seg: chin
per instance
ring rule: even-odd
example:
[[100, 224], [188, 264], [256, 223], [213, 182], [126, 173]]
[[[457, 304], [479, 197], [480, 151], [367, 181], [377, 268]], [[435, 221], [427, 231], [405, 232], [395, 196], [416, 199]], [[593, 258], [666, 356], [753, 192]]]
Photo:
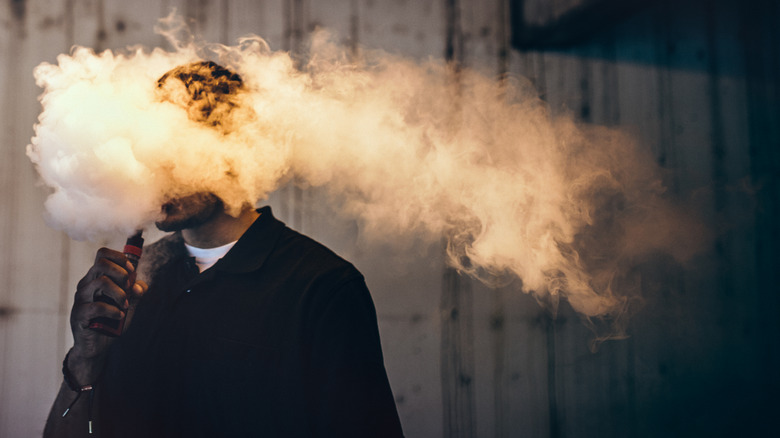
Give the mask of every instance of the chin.
[[161, 231], [166, 232], [171, 232], [180, 231], [186, 228], [181, 222], [165, 220], [161, 220], [156, 222], [155, 223], [156, 228]]
[[188, 197], [178, 202], [167, 203], [162, 207], [161, 212], [162, 218], [154, 223], [159, 230], [166, 232], [170, 232], [179, 231], [200, 226], [211, 220], [218, 214], [222, 207], [221, 201], [217, 198], [202, 195], [198, 197]]

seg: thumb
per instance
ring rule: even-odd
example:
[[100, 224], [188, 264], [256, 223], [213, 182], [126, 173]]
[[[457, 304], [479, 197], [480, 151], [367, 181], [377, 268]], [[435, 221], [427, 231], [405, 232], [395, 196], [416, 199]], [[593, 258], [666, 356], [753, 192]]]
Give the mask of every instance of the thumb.
[[128, 300], [131, 302], [136, 302], [141, 299], [148, 289], [148, 285], [143, 281], [138, 280], [140, 281], [136, 281], [129, 292]]

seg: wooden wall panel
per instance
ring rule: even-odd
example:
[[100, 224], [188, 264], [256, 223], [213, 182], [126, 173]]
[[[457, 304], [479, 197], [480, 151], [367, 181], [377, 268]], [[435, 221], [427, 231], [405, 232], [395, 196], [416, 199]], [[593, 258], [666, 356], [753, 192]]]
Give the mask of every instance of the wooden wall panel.
[[420, 0], [416, 1], [408, 0], [359, 0], [359, 20], [358, 31], [360, 44], [370, 48], [380, 48], [392, 53], [397, 53], [420, 59], [424, 59], [431, 56], [437, 59], [443, 56], [444, 52], [445, 19], [444, 12], [445, 2], [434, 0]]
[[0, 399], [0, 436], [28, 436], [40, 433], [47, 410], [42, 396], [56, 386], [59, 379], [50, 358], [56, 350], [57, 338], [52, 336], [56, 329], [58, 305], [57, 298], [63, 271], [62, 256], [63, 235], [46, 226], [40, 213], [45, 194], [36, 185], [37, 177], [25, 153], [39, 109], [36, 98], [39, 93], [31, 75], [32, 68], [43, 60], [53, 61], [55, 55], [68, 48], [63, 44], [62, 2], [46, 2], [31, 1], [12, 4], [5, 11], [4, 25], [9, 31], [4, 39], [4, 94], [3, 134], [2, 151], [5, 164], [2, 200], [2, 254], [0, 262], [4, 267], [0, 297], [0, 305], [8, 310], [0, 319], [2, 334], [0, 369], [2, 376]]
[[[707, 387], [703, 380], [717, 376], [725, 380], [730, 392], [746, 397], [744, 389], [735, 390], [732, 382], [750, 380], [744, 373], [763, 362], [751, 355], [763, 350], [748, 336], [758, 303], [755, 298], [753, 255], [749, 254], [755, 230], [745, 222], [752, 215], [750, 190], [738, 189], [747, 174], [748, 148], [745, 76], [740, 70], [747, 49], [741, 45], [739, 28], [757, 20], [740, 21], [738, 7], [735, 2], [689, 2], [685, 9], [668, 2], [608, 33], [568, 51], [517, 54], [511, 65], [530, 73], [555, 112], [567, 109], [582, 120], [610, 124], [620, 121], [620, 127], [636, 133], [642, 147], [652, 150], [669, 172], [668, 183], [691, 202], [688, 206], [714, 218], [717, 232], [728, 228], [728, 235], [713, 241], [714, 251], [684, 270], [658, 260], [642, 269], [647, 303], [632, 324], [632, 338], [603, 358], [576, 357], [577, 335], [556, 330], [556, 358], [576, 373], [564, 369], [556, 381], [566, 394], [555, 394], [560, 399], [578, 398], [600, 407], [606, 402], [617, 406], [601, 410], [601, 416], [588, 417], [576, 412], [578, 403], [569, 404], [558, 420], [561, 428], [549, 436], [566, 435], [631, 436], [635, 430], [648, 436], [683, 432], [718, 433], [709, 410], [725, 414], [727, 401]], [[686, 414], [674, 414], [685, 405], [698, 406], [689, 415], [698, 419], [685, 426]], [[620, 417], [624, 412], [629, 418], [623, 421], [629, 432], [621, 431], [607, 415]], [[617, 374], [599, 376], [602, 369], [617, 369]], [[577, 384], [577, 374], [588, 377], [588, 384]], [[601, 393], [597, 392], [605, 383], [615, 388]], [[762, 32], [764, 41], [778, 41]], [[594, 357], [603, 356], [603, 347]], [[755, 59], [768, 59], [766, 54]]]
[[[440, 309], [441, 338], [440, 367], [442, 418], [443, 435], [462, 438], [474, 437], [477, 432], [477, 408], [475, 348], [474, 326], [475, 322], [473, 284], [470, 278], [459, 275], [455, 269], [445, 266], [442, 269]], [[456, 86], [460, 85], [458, 73], [461, 67], [467, 64], [465, 45], [466, 35], [464, 28], [468, 26], [463, 20], [463, 2], [456, 0], [443, 1], [444, 35], [444, 60], [454, 66], [448, 80]], [[462, 103], [454, 101], [451, 108], [444, 109], [452, 120], [457, 120]]]
[[[547, 367], [548, 363], [546, 338], [544, 331], [539, 331], [548, 315], [529, 296], [522, 294], [515, 283], [504, 288], [492, 289], [477, 281], [461, 278], [461, 282], [468, 284], [461, 299], [460, 313], [473, 319], [470, 324], [474, 366], [472, 380], [473, 392], [467, 393], [472, 399], [474, 417], [471, 431], [449, 431], [450, 435], [510, 437], [522, 432], [523, 436], [546, 436], [548, 429]], [[509, 66], [508, 2], [501, 0], [484, 2], [464, 1], [454, 3], [457, 8], [455, 29], [457, 41], [453, 43], [455, 60], [464, 67], [498, 79], [505, 75]]]
[[[420, 436], [442, 436], [442, 414], [439, 352], [441, 347], [439, 298], [442, 287], [441, 269], [444, 263], [440, 245], [429, 245], [419, 242], [404, 242], [385, 245], [367, 242], [358, 237], [353, 248], [344, 248], [344, 241], [348, 242], [350, 234], [341, 234], [347, 239], [339, 241], [324, 235], [315, 237], [336, 249], [342, 248], [341, 253], [356, 265], [365, 276], [377, 310], [387, 371], [395, 396], [404, 429]], [[337, 222], [336, 230], [343, 229]], [[358, 228], [352, 228], [352, 237]]]
[[[554, 400], [549, 390], [551, 386], [550, 376], [551, 372], [548, 351], [551, 318], [531, 296], [511, 290], [503, 293], [502, 307], [504, 320], [503, 363], [497, 363], [501, 375], [500, 380], [495, 377], [496, 407], [495, 433], [496, 437], [513, 437], [521, 434], [528, 437], [551, 437], [552, 424], [551, 408]], [[502, 360], [498, 354], [495, 361]]]
[[309, 14], [306, 25], [307, 31], [312, 32], [318, 29], [325, 29], [333, 33], [336, 41], [353, 52], [357, 50], [357, 45], [359, 41], [359, 30], [358, 25], [360, 18], [360, 3], [356, 0], [335, 0], [327, 2], [312, 2], [309, 7]]
[[231, 0], [228, 5], [228, 16], [226, 33], [227, 37], [227, 44], [232, 45], [236, 43], [237, 39], [248, 34], [254, 34], [259, 36], [267, 42], [272, 50], [281, 50], [284, 30], [283, 21], [283, 4], [285, 0], [262, 1], [252, 0]]
[[[711, 291], [721, 303], [714, 310], [719, 332], [719, 365], [728, 388], [752, 381], [760, 374], [760, 359], [751, 333], [754, 322], [759, 319], [759, 310], [764, 305], [759, 298], [754, 248], [756, 244], [755, 230], [745, 220], [755, 213], [743, 188], [750, 174], [749, 155], [744, 152], [745, 140], [749, 138], [745, 74], [745, 53], [740, 36], [740, 5], [736, 2], [721, 2], [704, 14], [706, 26], [708, 83], [712, 121], [712, 167], [709, 172], [713, 187], [712, 202], [712, 213], [722, 231], [716, 237], [713, 245], [716, 256], [714, 281], [716, 287]], [[724, 403], [717, 403], [713, 411], [724, 416]], [[736, 399], [744, 397], [744, 390], [732, 391]]]
[[650, 152], [657, 161], [663, 163], [665, 159], [664, 146], [660, 138], [660, 72], [658, 67], [651, 61], [656, 53], [654, 34], [656, 25], [651, 14], [644, 14], [634, 18], [618, 28], [617, 32], [628, 36], [621, 38], [616, 38], [614, 42], [614, 55], [617, 60], [627, 60], [616, 62], [617, 105], [619, 109], [619, 119], [621, 128], [634, 135], [641, 143], [640, 147]]
[[[633, 404], [630, 376], [633, 372], [630, 354], [631, 341], [602, 343], [594, 352], [591, 343], [596, 334], [587, 329], [577, 314], [563, 302], [557, 316], [548, 326], [548, 352], [550, 375], [550, 436], [630, 436], [632, 430], [631, 411]], [[609, 42], [599, 41], [598, 43], [578, 50], [544, 54], [544, 94], [550, 106], [551, 113], [573, 118], [582, 122], [614, 126], [619, 119], [617, 72], [614, 57], [614, 48]]]
[[66, 14], [68, 26], [69, 43], [93, 48], [97, 51], [108, 49], [122, 49], [128, 46], [142, 45], [148, 47], [162, 46], [166, 40], [153, 30], [159, 19], [164, 17], [171, 11], [163, 2], [148, 0], [141, 0], [134, 2], [116, 2], [109, 0], [73, 0], [68, 3], [70, 7]]
[[[11, 319], [16, 310], [12, 305], [10, 285], [4, 280], [10, 278], [12, 269], [12, 260], [4, 251], [0, 263], [0, 294], [0, 349], [3, 353], [3, 357], [0, 363], [0, 390], [4, 391], [8, 379], [6, 369], [7, 356], [6, 347], [9, 341], [8, 334], [11, 324]], [[8, 17], [9, 23], [0, 28], [0, 53], [1, 59], [9, 61], [18, 57], [18, 42], [22, 28], [22, 21], [17, 17], [21, 14], [9, 3], [1, 5], [2, 16]], [[16, 189], [15, 173], [14, 169], [17, 163], [9, 159], [2, 159], [0, 163], [0, 202], [5, 206], [15, 206], [18, 195]], [[0, 105], [0, 119], [2, 126], [0, 133], [0, 147], [4, 156], [14, 153], [12, 149], [15, 141], [13, 130], [14, 125], [11, 121], [12, 108], [8, 105]], [[14, 73], [15, 68], [12, 62], [1, 62], [0, 67], [0, 78], [1, 82], [0, 97], [4, 103], [16, 99], [14, 81], [16, 77]], [[12, 241], [14, 236], [15, 216], [12, 208], [4, 207], [0, 212], [0, 248], [12, 248]], [[17, 19], [11, 22], [11, 16]]]
[[[379, 322], [386, 367], [400, 417], [406, 436], [433, 437], [444, 436], [442, 432], [442, 414], [440, 376], [438, 368], [440, 344], [438, 320], [430, 314], [411, 313], [410, 315], [387, 315], [379, 315]], [[377, 288], [370, 286], [372, 295], [376, 295]], [[420, 289], [419, 293], [434, 292]]]
[[[744, 322], [743, 334], [750, 338], [750, 344], [760, 346], [754, 352], [755, 376], [763, 390], [757, 399], [762, 405], [751, 418], [773, 418], [778, 406], [778, 395], [780, 391], [780, 376], [775, 372], [780, 361], [780, 322], [777, 316], [780, 312], [780, 297], [777, 292], [780, 276], [777, 267], [780, 263], [776, 248], [780, 235], [779, 218], [780, 190], [780, 116], [780, 32], [776, 24], [780, 18], [780, 9], [777, 2], [762, 0], [752, 4], [740, 3], [740, 35], [744, 37], [746, 90], [748, 105], [748, 149], [751, 165], [751, 186], [755, 189], [754, 228], [756, 244], [754, 248], [756, 273], [755, 288], [749, 290], [756, 294], [757, 309], [754, 320], [749, 319]], [[769, 433], [774, 428], [765, 421], [765, 433]], [[752, 407], [755, 403], [743, 403]]]
[[229, 16], [230, 4], [230, 0], [167, 0], [163, 2], [165, 16], [169, 10], [175, 8], [176, 12], [186, 18], [193, 32], [207, 42], [226, 43], [227, 31], [227, 21]]
[[[660, 83], [660, 141], [663, 166], [674, 172], [674, 178], [669, 182], [671, 190], [684, 198], [705, 217], [712, 215], [711, 169], [716, 156], [711, 153], [714, 144], [713, 127], [719, 123], [713, 116], [707, 58], [714, 55], [707, 50], [705, 16], [700, 13], [699, 4], [676, 5], [664, 4], [655, 11], [660, 25], [656, 27], [655, 40]], [[637, 337], [638, 359], [657, 362], [657, 378], [662, 384], [654, 388], [642, 385], [637, 389], [640, 400], [665, 400], [668, 406], [703, 405], [697, 401], [707, 390], [706, 376], [718, 375], [723, 352], [719, 333], [724, 322], [718, 307], [727, 303], [720, 295], [717, 279], [708, 268], [700, 267], [669, 274], [670, 284], [660, 297], [648, 297], [659, 306], [654, 310], [675, 323], [660, 327], [654, 335]], [[657, 422], [668, 415], [665, 409], [657, 406], [642, 413], [648, 427], [660, 434], [671, 426], [707, 430], [710, 426], [703, 424], [681, 425], [682, 418], [674, 415], [669, 424], [662, 426]], [[708, 254], [701, 263], [712, 264], [714, 254]], [[656, 343], [638, 342], [655, 338]], [[646, 345], [655, 345], [656, 351], [649, 350]]]

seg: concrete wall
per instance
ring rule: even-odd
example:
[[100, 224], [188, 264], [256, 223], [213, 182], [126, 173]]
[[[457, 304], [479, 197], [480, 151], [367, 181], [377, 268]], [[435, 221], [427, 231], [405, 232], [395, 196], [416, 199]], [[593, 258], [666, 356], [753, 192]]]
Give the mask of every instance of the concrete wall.
[[76, 283], [90, 264], [98, 243], [77, 243], [44, 225], [42, 214], [45, 194], [24, 152], [40, 109], [31, 68], [78, 44], [100, 49], [120, 48], [130, 44], [165, 45], [151, 28], [172, 7], [194, 20], [194, 28], [209, 41], [229, 43], [248, 32], [259, 34], [275, 49], [296, 51], [317, 25], [335, 30], [346, 46], [379, 48], [417, 58], [445, 58], [490, 74], [514, 73], [530, 78], [554, 114], [566, 110], [585, 122], [621, 127], [632, 132], [668, 171], [669, 194], [696, 202], [718, 231], [709, 251], [685, 269], [661, 257], [638, 266], [645, 304], [629, 325], [629, 339], [604, 343], [594, 354], [589, 348], [590, 332], [564, 303], [555, 318], [528, 296], [509, 289], [491, 290], [446, 268], [440, 246], [411, 244], [404, 252], [373, 246], [357, 239], [356, 224], [334, 218], [316, 191], [286, 187], [268, 201], [286, 223], [324, 242], [353, 261], [365, 273], [377, 307], [387, 366], [406, 434], [410, 437], [500, 437], [763, 436], [778, 405], [779, 328], [777, 190], [780, 113], [780, 51], [777, 27], [780, 11], [774, 1], [659, 1], [614, 28], [606, 28], [571, 48], [542, 52], [518, 52], [511, 48], [507, 0], [161, 0], [9, 0], [0, 4], [0, 282], [0, 437], [38, 436], [60, 380], [60, 362], [71, 342], [67, 319]]

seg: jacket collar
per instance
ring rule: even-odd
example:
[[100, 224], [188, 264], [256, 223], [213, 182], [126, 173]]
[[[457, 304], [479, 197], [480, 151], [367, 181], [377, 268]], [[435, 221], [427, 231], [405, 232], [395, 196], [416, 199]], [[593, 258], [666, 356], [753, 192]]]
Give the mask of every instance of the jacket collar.
[[148, 282], [152, 281], [158, 269], [172, 269], [177, 266], [187, 272], [186, 277], [191, 278], [187, 282], [190, 286], [211, 279], [220, 271], [231, 273], [245, 273], [260, 269], [272, 251], [282, 234], [285, 224], [274, 217], [270, 207], [266, 206], [257, 210], [260, 215], [241, 237], [229, 252], [212, 267], [199, 275], [195, 266], [194, 258], [190, 257], [185, 247], [181, 232], [176, 232], [151, 245], [142, 258], [139, 267], [140, 275]]
[[214, 265], [213, 269], [233, 273], [242, 273], [254, 271], [260, 268], [273, 250], [282, 233], [285, 224], [274, 217], [270, 206], [266, 206], [256, 210], [260, 215], [225, 256]]

